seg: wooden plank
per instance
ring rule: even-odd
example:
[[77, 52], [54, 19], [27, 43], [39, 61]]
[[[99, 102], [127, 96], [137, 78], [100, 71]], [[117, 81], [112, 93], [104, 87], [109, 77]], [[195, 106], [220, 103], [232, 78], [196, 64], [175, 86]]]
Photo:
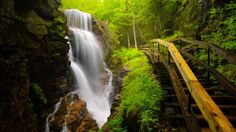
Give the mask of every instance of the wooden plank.
[[212, 131], [216, 132], [221, 131], [234, 132], [236, 131], [232, 125], [223, 113], [211, 98], [207, 93], [206, 91], [199, 82], [181, 55], [176, 48], [173, 43], [169, 43], [162, 40], [158, 40], [159, 43], [168, 47], [170, 53], [180, 72], [191, 94], [198, 106], [202, 114], [208, 123], [209, 126]]

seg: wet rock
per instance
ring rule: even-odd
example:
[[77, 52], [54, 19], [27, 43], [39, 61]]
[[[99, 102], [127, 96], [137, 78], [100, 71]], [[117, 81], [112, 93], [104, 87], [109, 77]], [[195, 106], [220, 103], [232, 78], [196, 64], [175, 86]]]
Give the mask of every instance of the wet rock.
[[98, 130], [97, 124], [96, 123], [93, 119], [90, 113], [87, 111], [86, 104], [84, 101], [79, 98], [77, 94], [69, 94], [62, 99], [61, 105], [57, 112], [56, 112], [54, 116], [54, 120], [50, 122], [50, 131], [53, 132], [57, 132], [61, 130], [62, 130], [63, 126], [67, 125], [68, 131], [77, 132], [86, 132], [89, 130], [94, 130], [94, 131]]
[[109, 63], [111, 58], [111, 55], [112, 47], [110, 46], [114, 45], [115, 42], [114, 41], [112, 38], [112, 34], [109, 28], [107, 23], [101, 21], [94, 18], [92, 18], [92, 31], [94, 32], [98, 39], [100, 43], [100, 45], [102, 49], [105, 56], [105, 59], [107, 63]]
[[100, 76], [100, 79], [98, 79], [102, 82], [100, 83], [105, 86], [106, 85], [108, 85], [110, 76], [111, 76], [111, 71], [107, 70], [104, 70]]
[[102, 131], [107, 132], [112, 132], [112, 126], [110, 126], [109, 122], [110, 120], [119, 118], [119, 113], [120, 107], [119, 109], [120, 103], [120, 98], [121, 94], [120, 94], [122, 86], [122, 82], [123, 78], [127, 75], [130, 70], [126, 67], [123, 67], [120, 71], [115, 83], [114, 88], [115, 86], [114, 90], [113, 95], [114, 93], [113, 97], [114, 95], [114, 101], [113, 99], [111, 110], [111, 114], [108, 119], [108, 122], [104, 124], [103, 128], [102, 126]]

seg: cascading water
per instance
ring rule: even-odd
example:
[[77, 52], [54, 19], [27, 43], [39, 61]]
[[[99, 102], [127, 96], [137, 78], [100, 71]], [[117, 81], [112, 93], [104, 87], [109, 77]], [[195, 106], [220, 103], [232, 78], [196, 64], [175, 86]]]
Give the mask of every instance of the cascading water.
[[92, 26], [91, 23], [91, 15], [74, 9], [66, 10], [66, 13], [71, 40], [71, 49], [70, 53], [71, 67], [75, 76], [75, 78], [79, 86], [78, 92], [80, 97], [86, 102], [88, 111], [92, 114], [93, 117], [96, 121], [100, 128], [107, 120], [107, 118], [110, 114], [110, 109], [111, 105], [109, 102], [109, 94], [113, 88], [109, 83], [107, 87], [102, 85], [100, 78], [102, 72], [107, 71], [111, 79], [111, 72], [107, 69], [104, 68], [104, 62], [101, 49], [100, 50], [99, 44], [94, 34], [90, 31]]
[[[69, 53], [69, 58], [71, 62], [71, 67], [75, 80], [75, 86], [79, 87], [72, 93], [77, 93], [81, 99], [85, 101], [87, 109], [91, 114], [97, 123], [99, 128], [101, 128], [103, 124], [107, 121], [107, 119], [110, 114], [111, 103], [110, 102], [110, 94], [113, 90], [112, 83], [112, 75], [111, 71], [104, 66], [104, 62], [102, 52], [99, 46], [99, 44], [95, 36], [91, 31], [91, 15], [74, 9], [66, 10], [67, 21], [67, 25], [69, 29], [70, 48]], [[45, 131], [49, 132], [49, 127], [50, 121], [48, 116], [46, 123], [47, 122]], [[105, 78], [108, 78], [108, 83], [104, 85], [102, 79], [104, 79], [104, 75], [106, 75]], [[51, 121], [53, 118], [53, 114], [50, 114]], [[63, 131], [68, 127], [64, 126]]]

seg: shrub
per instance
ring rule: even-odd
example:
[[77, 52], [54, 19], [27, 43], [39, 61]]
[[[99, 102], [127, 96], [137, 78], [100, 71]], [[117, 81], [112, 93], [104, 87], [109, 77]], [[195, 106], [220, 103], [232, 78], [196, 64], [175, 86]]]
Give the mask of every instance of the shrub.
[[130, 71], [127, 76], [125, 76], [122, 83], [121, 100], [119, 113], [123, 116], [114, 120], [109, 121], [114, 125], [110, 125], [115, 129], [120, 130], [125, 130], [118, 127], [118, 128], [114, 126], [121, 126], [122, 122], [122, 117], [124, 116], [128, 118], [134, 116], [138, 117], [137, 122], [141, 125], [140, 128], [144, 130], [152, 130], [152, 125], [158, 122], [158, 117], [160, 108], [159, 104], [163, 95], [163, 91], [158, 83], [152, 75], [152, 68], [143, 52], [139, 51], [135, 49], [127, 49], [123, 48], [119, 51], [114, 51], [113, 58], [122, 60], [122, 65], [127, 67]]

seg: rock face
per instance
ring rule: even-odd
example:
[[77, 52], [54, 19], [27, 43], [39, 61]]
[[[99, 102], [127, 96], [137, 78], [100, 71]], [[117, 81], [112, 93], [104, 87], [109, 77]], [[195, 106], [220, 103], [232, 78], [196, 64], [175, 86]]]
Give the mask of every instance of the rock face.
[[98, 20], [94, 18], [92, 20], [92, 31], [94, 32], [98, 39], [100, 43], [100, 45], [103, 51], [105, 57], [105, 61], [106, 63], [110, 63], [112, 49], [112, 45], [115, 46], [115, 43], [113, 37], [112, 39], [112, 34], [107, 24]]
[[51, 111], [49, 110], [58, 100], [62, 96], [68, 91], [67, 81], [68, 67], [68, 61], [67, 54], [69, 47], [64, 39], [64, 37], [66, 30], [64, 19], [62, 14], [57, 10], [60, 3], [56, 0], [0, 0], [0, 79], [0, 131], [20, 131], [24, 132], [37, 131], [43, 131], [44, 128], [45, 118]]
[[[119, 117], [120, 97], [120, 93], [122, 88], [122, 84], [123, 78], [127, 75], [130, 70], [126, 67], [123, 67], [119, 73], [119, 74], [117, 78], [114, 87], [115, 85], [114, 94], [114, 99], [112, 104], [111, 113], [111, 114], [108, 119], [108, 122], [104, 124], [105, 125], [101, 128], [103, 132], [112, 132], [113, 130], [112, 126], [109, 124], [109, 120], [110, 122], [111, 120], [119, 118], [118, 115]], [[132, 121], [131, 122], [132, 124]]]
[[85, 102], [80, 99], [77, 94], [70, 94], [64, 97], [63, 98], [61, 104], [57, 112], [55, 113], [54, 118], [55, 119], [50, 122], [50, 132], [57, 132], [62, 130], [63, 126], [67, 126], [68, 131], [75, 132], [86, 132], [89, 130], [94, 130], [94, 131], [98, 130], [95, 120], [93, 120], [91, 115], [87, 110]]

